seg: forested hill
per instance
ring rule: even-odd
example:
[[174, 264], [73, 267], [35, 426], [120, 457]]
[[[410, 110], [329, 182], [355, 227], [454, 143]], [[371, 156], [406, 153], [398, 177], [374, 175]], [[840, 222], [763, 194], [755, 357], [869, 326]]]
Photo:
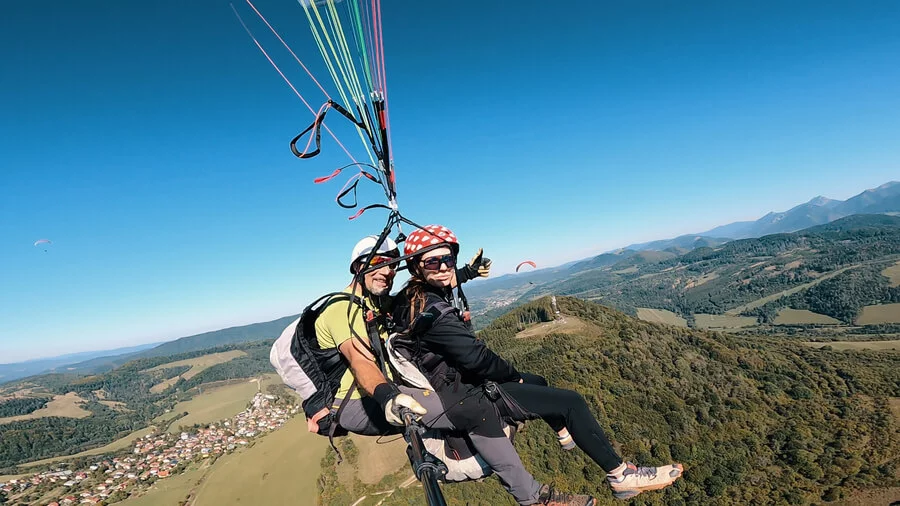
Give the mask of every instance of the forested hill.
[[[544, 375], [552, 385], [580, 391], [625, 457], [645, 465], [679, 461], [685, 464], [685, 478], [666, 491], [642, 494], [634, 503], [680, 505], [810, 504], [849, 496], [863, 489], [877, 488], [891, 500], [900, 500], [897, 475], [900, 464], [900, 427], [889, 406], [889, 397], [900, 397], [900, 353], [828, 351], [766, 338], [740, 337], [644, 322], [597, 304], [559, 296], [560, 319], [554, 321], [548, 298], [539, 299], [500, 317], [479, 335], [503, 356], [511, 359], [519, 369]], [[580, 451], [562, 452], [549, 428], [541, 421], [531, 421], [515, 442], [526, 466], [545, 482], [553, 482], [561, 489], [595, 493], [601, 504], [617, 504], [604, 484], [602, 471]], [[443, 487], [452, 504], [513, 504], [494, 480]], [[416, 504], [422, 489], [410, 488], [392, 496], [384, 505]], [[522, 333], [532, 336], [516, 338], [522, 320], [541, 321]]]
[[[690, 320], [696, 313], [745, 315], [758, 318], [763, 322], [771, 321], [780, 308], [787, 307], [814, 311], [847, 323], [853, 323], [861, 308], [867, 305], [900, 302], [900, 287], [894, 286], [881, 272], [900, 261], [900, 217], [881, 215], [854, 215], [831, 223], [788, 234], [776, 234], [754, 239], [732, 241], [716, 248], [702, 247], [681, 255], [669, 255], [634, 263], [633, 256], [611, 265], [576, 273], [563, 279], [534, 286], [521, 297], [526, 300], [546, 294], [572, 295], [600, 302], [632, 314], [640, 307], [669, 310]], [[760, 300], [766, 297], [774, 297], [771, 301]]]

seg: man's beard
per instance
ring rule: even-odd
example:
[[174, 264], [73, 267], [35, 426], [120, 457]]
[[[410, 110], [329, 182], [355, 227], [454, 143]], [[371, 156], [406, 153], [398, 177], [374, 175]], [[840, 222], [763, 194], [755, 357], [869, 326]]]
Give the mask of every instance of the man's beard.
[[392, 287], [392, 283], [386, 283], [383, 289], [377, 290], [371, 286], [367, 287], [370, 293], [375, 296], [381, 296], [389, 294]]

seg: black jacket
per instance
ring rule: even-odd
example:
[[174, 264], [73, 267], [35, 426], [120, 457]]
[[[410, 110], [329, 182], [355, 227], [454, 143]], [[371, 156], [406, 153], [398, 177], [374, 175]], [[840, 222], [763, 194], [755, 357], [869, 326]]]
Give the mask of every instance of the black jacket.
[[392, 320], [402, 332], [393, 341], [395, 348], [416, 364], [438, 392], [451, 389], [456, 392], [462, 384], [469, 386], [482, 384], [486, 379], [500, 383], [520, 380], [521, 376], [513, 366], [488, 348], [483, 341], [477, 339], [473, 332], [463, 320], [459, 311], [453, 307], [449, 301], [450, 294], [430, 286], [427, 293], [425, 317], [420, 317], [414, 322], [409, 321], [410, 303], [405, 289], [396, 296]]

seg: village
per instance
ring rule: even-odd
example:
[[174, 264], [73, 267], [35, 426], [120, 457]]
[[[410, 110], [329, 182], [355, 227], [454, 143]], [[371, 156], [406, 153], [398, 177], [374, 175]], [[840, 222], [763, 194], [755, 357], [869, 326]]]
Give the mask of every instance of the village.
[[[0, 483], [0, 503], [7, 502], [53, 506], [80, 504], [109, 504], [139, 494], [154, 482], [180, 473], [193, 461], [215, 458], [249, 444], [254, 439], [279, 428], [300, 409], [294, 405], [281, 403], [276, 396], [257, 392], [247, 409], [230, 419], [210, 424], [194, 431], [184, 431], [179, 434], [155, 432], [137, 439], [127, 453], [95, 461], [83, 469], [73, 469], [58, 465], [55, 469]], [[58, 496], [50, 500], [40, 500], [58, 492]]]

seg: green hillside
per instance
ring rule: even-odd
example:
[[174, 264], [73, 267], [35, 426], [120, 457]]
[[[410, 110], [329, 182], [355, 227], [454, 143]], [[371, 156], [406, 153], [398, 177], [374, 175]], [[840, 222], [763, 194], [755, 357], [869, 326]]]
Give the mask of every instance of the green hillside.
[[[900, 422], [890, 414], [890, 397], [900, 397], [900, 354], [872, 352], [844, 352], [813, 348], [763, 337], [733, 336], [643, 322], [606, 307], [568, 297], [558, 297], [560, 309], [566, 318], [576, 317], [586, 324], [580, 332], [515, 338], [520, 320], [552, 321], [548, 298], [538, 299], [499, 318], [479, 335], [502, 355], [513, 360], [520, 369], [544, 375], [554, 385], [582, 392], [602, 425], [627, 458], [643, 464], [659, 464], [675, 460], [685, 463], [685, 478], [666, 491], [643, 494], [632, 503], [681, 505], [810, 504], [852, 496], [863, 489], [898, 495], [900, 460]], [[580, 451], [562, 452], [549, 428], [537, 421], [528, 423], [515, 442], [526, 466], [540, 479], [564, 489], [595, 493], [601, 504], [616, 504], [603, 482], [603, 472]], [[493, 478], [485, 482], [443, 486], [451, 504], [513, 504]], [[365, 493], [326, 457], [323, 483], [338, 483], [344, 497], [357, 497]], [[422, 504], [421, 488], [397, 489], [383, 505]], [[332, 504], [329, 490], [324, 490], [323, 504]]]

